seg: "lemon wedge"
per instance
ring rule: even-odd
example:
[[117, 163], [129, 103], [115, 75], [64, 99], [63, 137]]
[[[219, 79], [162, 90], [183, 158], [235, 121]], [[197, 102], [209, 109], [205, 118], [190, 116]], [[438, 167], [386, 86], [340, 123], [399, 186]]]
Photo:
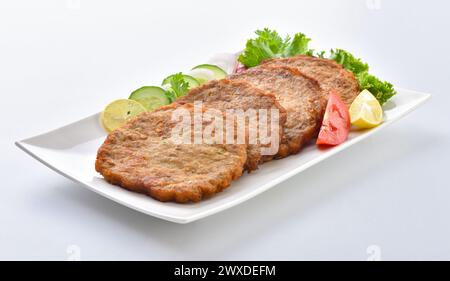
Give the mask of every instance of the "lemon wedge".
[[380, 104], [376, 98], [367, 90], [363, 90], [356, 98], [351, 105], [349, 110], [350, 114], [351, 123], [356, 126], [360, 128], [372, 128], [377, 126], [382, 123], [383, 119], [383, 111]]
[[100, 116], [102, 124], [107, 131], [110, 132], [116, 129], [122, 125], [130, 119], [140, 114], [141, 113], [146, 111], [146, 108], [142, 104], [138, 102], [133, 100], [123, 99], [118, 100], [114, 101], [107, 106]]

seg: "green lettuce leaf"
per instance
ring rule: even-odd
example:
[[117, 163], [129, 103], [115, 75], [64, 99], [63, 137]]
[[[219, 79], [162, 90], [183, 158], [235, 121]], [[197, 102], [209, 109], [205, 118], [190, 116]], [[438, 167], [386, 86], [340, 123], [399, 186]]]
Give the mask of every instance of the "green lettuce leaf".
[[293, 39], [289, 36], [282, 38], [276, 31], [265, 28], [262, 30], [258, 30], [255, 32], [258, 37], [254, 39], [249, 39], [246, 44], [246, 47], [239, 57], [239, 61], [247, 67], [253, 67], [259, 65], [264, 60], [272, 58], [287, 57], [303, 54], [312, 54], [312, 50], [309, 49], [308, 46], [310, 39], [306, 37], [303, 33], [298, 33], [294, 35]]
[[370, 91], [380, 103], [382, 105], [397, 93], [391, 83], [383, 81], [373, 75], [369, 74], [369, 68], [368, 64], [363, 62], [361, 59], [357, 58], [350, 53], [341, 49], [331, 50], [330, 59], [334, 60], [340, 64], [346, 69], [352, 72], [358, 80], [361, 91], [362, 90], [366, 89]]
[[302, 33], [296, 33], [291, 41], [289, 36], [287, 36], [285, 49], [282, 55], [284, 57], [289, 57], [297, 55], [302, 54], [312, 55], [313, 50], [308, 49], [309, 42], [312, 40]]
[[343, 66], [343, 67], [352, 72], [356, 75], [362, 72], [368, 71], [369, 67], [367, 63], [362, 62], [361, 59], [355, 57], [350, 53], [344, 50], [340, 49], [333, 50], [332, 48], [331, 52], [330, 59], [334, 60]]
[[381, 81], [381, 80], [365, 71], [358, 74], [356, 77], [359, 83], [361, 89], [366, 89], [370, 91], [380, 103], [382, 105], [388, 101], [392, 97], [397, 93], [391, 83], [385, 81]]

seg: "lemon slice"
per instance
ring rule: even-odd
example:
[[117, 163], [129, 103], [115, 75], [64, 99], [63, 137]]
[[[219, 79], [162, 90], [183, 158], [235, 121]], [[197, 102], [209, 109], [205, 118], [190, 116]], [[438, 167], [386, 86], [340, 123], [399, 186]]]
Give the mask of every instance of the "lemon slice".
[[363, 90], [356, 98], [351, 105], [349, 110], [350, 114], [351, 123], [356, 126], [360, 128], [372, 128], [377, 126], [382, 123], [383, 119], [383, 111], [380, 104], [376, 98], [367, 90]]
[[101, 122], [105, 129], [110, 132], [116, 129], [122, 125], [130, 119], [140, 114], [141, 113], [146, 111], [146, 109], [143, 105], [138, 102], [133, 100], [123, 99], [118, 100], [114, 101], [107, 106], [101, 115]]

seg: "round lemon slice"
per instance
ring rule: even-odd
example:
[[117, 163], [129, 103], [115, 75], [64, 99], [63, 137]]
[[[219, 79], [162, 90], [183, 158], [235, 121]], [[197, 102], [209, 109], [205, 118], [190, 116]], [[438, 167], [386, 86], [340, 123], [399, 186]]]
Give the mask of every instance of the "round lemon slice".
[[351, 105], [349, 109], [351, 122], [354, 125], [360, 128], [372, 128], [377, 126], [382, 123], [383, 119], [383, 111], [380, 104], [376, 98], [367, 90], [363, 90], [356, 98]]
[[100, 116], [102, 124], [107, 131], [110, 132], [116, 129], [122, 125], [130, 119], [140, 114], [141, 113], [146, 111], [146, 108], [142, 104], [138, 102], [133, 100], [123, 99], [118, 100], [114, 101], [107, 106]]

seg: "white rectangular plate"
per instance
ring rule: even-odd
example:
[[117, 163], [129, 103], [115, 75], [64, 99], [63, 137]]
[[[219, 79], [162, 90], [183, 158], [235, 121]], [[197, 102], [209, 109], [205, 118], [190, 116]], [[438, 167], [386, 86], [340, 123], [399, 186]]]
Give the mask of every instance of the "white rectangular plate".
[[201, 202], [188, 204], [162, 203], [144, 195], [133, 193], [108, 183], [93, 169], [97, 150], [104, 140], [106, 134], [99, 124], [99, 114], [94, 115], [50, 132], [15, 143], [23, 150], [53, 170], [114, 201], [146, 214], [177, 223], [188, 223], [216, 213], [234, 206], [247, 200], [273, 187], [279, 183], [299, 173], [317, 163], [324, 160], [340, 151], [345, 149], [379, 131], [409, 113], [427, 100], [431, 95], [407, 90], [398, 89], [398, 93], [385, 107], [385, 120], [383, 124], [372, 130], [351, 132], [348, 140], [342, 145], [326, 150], [319, 150], [313, 145], [306, 146], [300, 154], [280, 160], [270, 162], [263, 165], [255, 172], [250, 175], [246, 174], [232, 184], [229, 188], [209, 199]]

